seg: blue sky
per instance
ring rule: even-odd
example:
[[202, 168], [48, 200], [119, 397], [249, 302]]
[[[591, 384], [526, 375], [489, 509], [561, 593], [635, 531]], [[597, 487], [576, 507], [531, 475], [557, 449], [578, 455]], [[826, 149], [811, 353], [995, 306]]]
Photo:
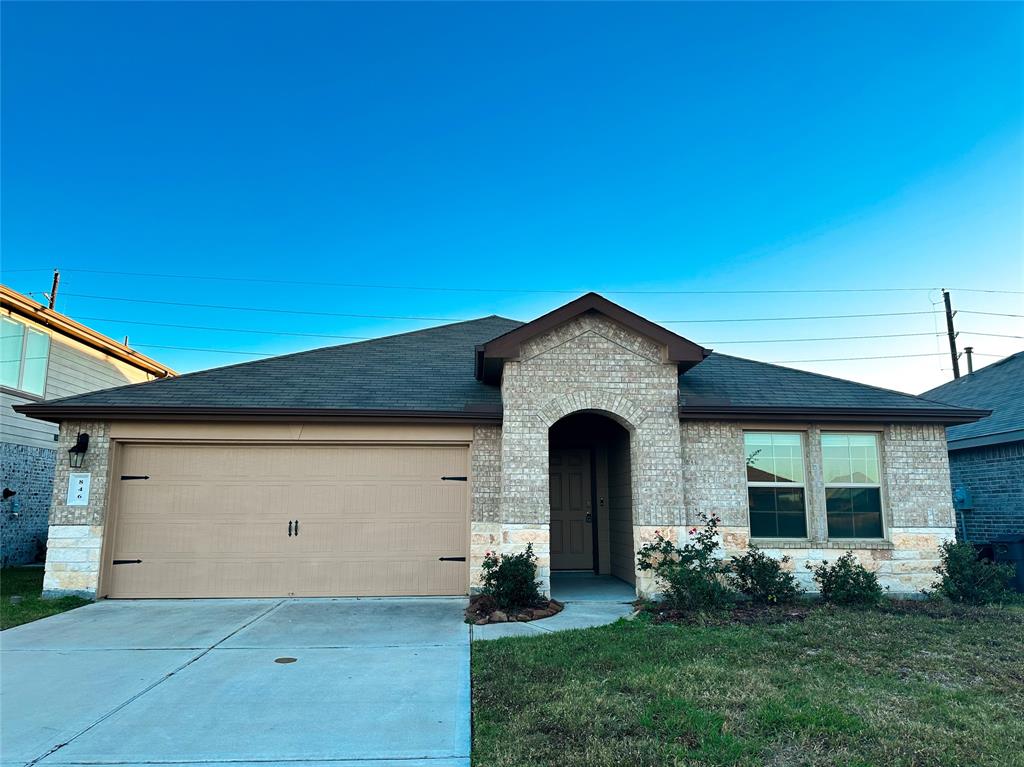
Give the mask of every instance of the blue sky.
[[[1022, 294], [966, 292], [964, 288], [1024, 291], [1024, 7], [1019, 4], [632, 4], [100, 4], [6, 3], [3, 8], [2, 281], [26, 293], [49, 289], [48, 267], [64, 269], [59, 309], [183, 371], [340, 342], [328, 336], [373, 336], [429, 326], [430, 321], [329, 316], [335, 314], [466, 318], [495, 313], [528, 320], [585, 290], [616, 291], [608, 296], [656, 321], [932, 311], [939, 293], [725, 294], [706, 291], [950, 286], [959, 309], [1024, 315]], [[943, 352], [940, 316], [919, 315], [775, 322], [681, 322], [668, 327], [721, 351], [771, 361], [890, 355], [897, 359], [796, 363], [799, 367], [915, 392], [947, 380], [949, 363]], [[971, 334], [1024, 335], [1020, 318], [960, 314], [961, 339], [983, 354], [1002, 355], [1024, 348], [1024, 340]], [[101, 274], [85, 269], [308, 282], [292, 284]], [[291, 314], [114, 301], [90, 296], [325, 313]], [[921, 333], [900, 338], [776, 343], [783, 339]], [[155, 326], [145, 322], [258, 331], [245, 333]], [[342, 284], [410, 286], [448, 290], [353, 288]]]

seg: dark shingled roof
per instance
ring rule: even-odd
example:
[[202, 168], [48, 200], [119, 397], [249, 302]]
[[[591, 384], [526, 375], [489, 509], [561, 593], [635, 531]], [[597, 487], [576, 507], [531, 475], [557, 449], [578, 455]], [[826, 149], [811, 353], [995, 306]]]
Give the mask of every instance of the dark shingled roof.
[[957, 449], [1024, 440], [1024, 352], [1020, 352], [924, 393], [923, 397], [963, 407], [981, 408], [993, 410], [991, 415], [973, 423], [954, 426], [947, 428], [947, 437], [950, 449]]
[[499, 388], [478, 382], [474, 377], [475, 347], [522, 324], [502, 317], [493, 316], [355, 343], [328, 347], [196, 372], [166, 379], [109, 389], [47, 402], [46, 407], [104, 406], [337, 409], [461, 412], [478, 407], [496, 412], [501, 403]]
[[680, 406], [702, 407], [725, 405], [732, 407], [766, 407], [779, 408], [802, 407], [863, 409], [929, 409], [942, 408], [943, 404], [912, 395], [832, 377], [718, 353], [713, 353], [700, 364], [682, 374], [679, 380]]
[[[284, 417], [298, 411], [315, 411], [327, 417], [353, 411], [398, 420], [406, 416], [500, 421], [501, 388], [475, 379], [475, 348], [524, 324], [497, 316], [492, 316], [363, 342], [323, 348], [23, 406], [18, 411], [52, 420], [79, 417], [201, 416], [232, 409], [237, 417]], [[680, 375], [680, 403], [682, 417], [809, 416], [876, 416], [951, 423], [968, 420], [979, 415], [909, 395], [824, 376], [720, 354], [713, 354]]]

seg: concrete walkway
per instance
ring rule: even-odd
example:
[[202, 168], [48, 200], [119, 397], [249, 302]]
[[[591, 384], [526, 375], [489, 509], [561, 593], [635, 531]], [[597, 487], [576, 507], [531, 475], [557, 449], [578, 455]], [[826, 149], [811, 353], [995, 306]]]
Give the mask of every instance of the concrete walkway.
[[461, 620], [465, 599], [348, 599], [105, 601], [0, 633], [0, 761], [1, 765], [135, 765], [172, 762], [179, 766], [216, 764], [306, 767], [469, 767], [470, 743], [469, 630]]
[[552, 575], [552, 597], [564, 603], [566, 609], [554, 616], [536, 621], [472, 626], [472, 636], [475, 641], [495, 639], [512, 636], [536, 636], [558, 631], [604, 625], [633, 614], [632, 602], [636, 600], [635, 587], [611, 576], [597, 576], [590, 572], [557, 572]]

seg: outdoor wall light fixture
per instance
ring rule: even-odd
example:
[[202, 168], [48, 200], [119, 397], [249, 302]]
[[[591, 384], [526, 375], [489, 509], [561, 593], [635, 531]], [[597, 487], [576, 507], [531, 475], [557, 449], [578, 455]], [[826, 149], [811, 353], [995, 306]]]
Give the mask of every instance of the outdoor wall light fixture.
[[78, 469], [82, 467], [85, 453], [87, 452], [89, 441], [89, 435], [86, 433], [80, 433], [77, 438], [75, 445], [69, 449], [70, 463], [71, 468]]

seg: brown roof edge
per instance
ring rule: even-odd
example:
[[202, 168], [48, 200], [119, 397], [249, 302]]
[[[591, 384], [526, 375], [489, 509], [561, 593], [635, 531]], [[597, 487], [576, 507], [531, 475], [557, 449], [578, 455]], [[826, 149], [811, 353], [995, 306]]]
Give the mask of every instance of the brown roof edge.
[[0, 285], [0, 308], [4, 308], [73, 339], [85, 345], [123, 361], [160, 378], [178, 375], [175, 371], [136, 351], [31, 299], [3, 285]]
[[[501, 410], [453, 411], [373, 410], [313, 408], [250, 408], [143, 406], [58, 405], [40, 402], [12, 406], [15, 411], [39, 419], [57, 423], [67, 420], [136, 420], [250, 421], [255, 420], [288, 421], [298, 420], [361, 423], [417, 423], [499, 425], [503, 422]], [[679, 408], [680, 420], [759, 420], [783, 422], [910, 423], [956, 424], [973, 422], [990, 415], [992, 411], [958, 408], [850, 409], [846, 408], [752, 407], [693, 406]]]
[[889, 422], [898, 423], [928, 423], [948, 425], [974, 422], [991, 414], [988, 410], [957, 408], [868, 408], [774, 407], [684, 406], [679, 409], [680, 420], [759, 420], [786, 422], [809, 421], [830, 422], [867, 423]]
[[540, 317], [477, 347], [476, 372], [478, 379], [493, 382], [500, 377], [501, 361], [519, 356], [519, 345], [526, 340], [563, 324], [581, 314], [591, 311], [598, 312], [621, 324], [666, 346], [669, 361], [679, 363], [681, 368], [687, 369], [705, 359], [711, 351], [621, 306], [594, 292], [590, 292]]
[[15, 411], [34, 418], [57, 423], [68, 420], [97, 420], [102, 421], [151, 420], [236, 421], [293, 421], [297, 420], [360, 423], [419, 423], [491, 425], [501, 424], [501, 410], [485, 411], [435, 411], [330, 409], [324, 408], [247, 408], [146, 406], [54, 405], [43, 402], [12, 406]]

